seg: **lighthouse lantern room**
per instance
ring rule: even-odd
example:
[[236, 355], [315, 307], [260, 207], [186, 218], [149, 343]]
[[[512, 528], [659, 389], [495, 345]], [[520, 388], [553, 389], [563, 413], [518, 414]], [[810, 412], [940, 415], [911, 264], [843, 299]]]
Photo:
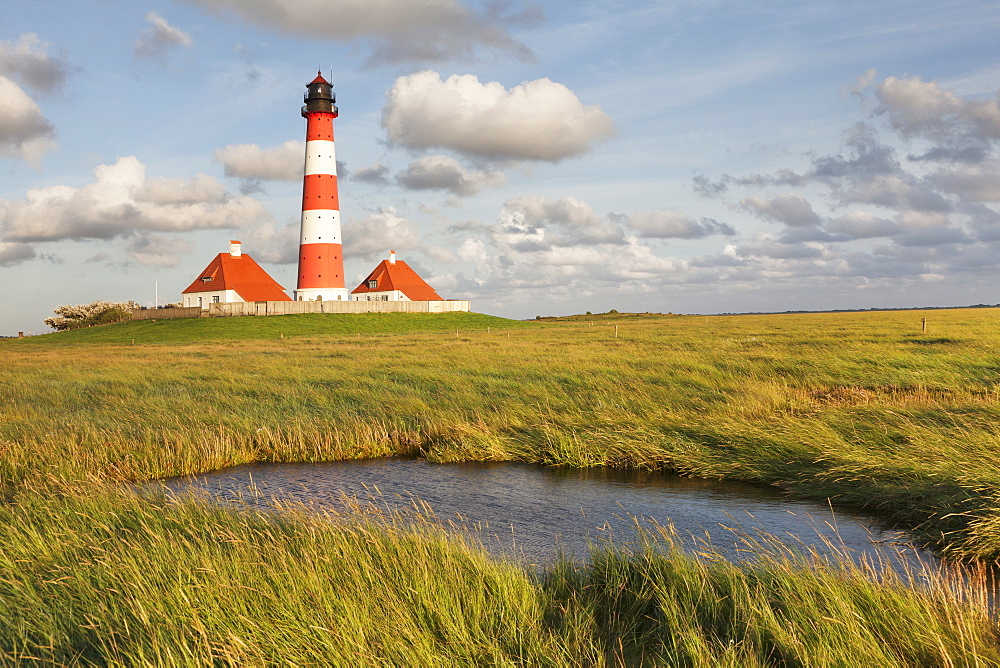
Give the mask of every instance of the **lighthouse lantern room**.
[[319, 72], [315, 79], [308, 84], [301, 113], [307, 120], [303, 192], [297, 286], [294, 292], [296, 301], [349, 300], [345, 285], [334, 138], [334, 120], [339, 114], [331, 84]]

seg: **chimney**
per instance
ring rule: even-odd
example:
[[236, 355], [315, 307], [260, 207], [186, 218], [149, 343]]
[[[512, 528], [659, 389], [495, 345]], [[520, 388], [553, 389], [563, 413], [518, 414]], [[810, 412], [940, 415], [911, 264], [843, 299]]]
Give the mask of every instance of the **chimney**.
[[396, 263], [396, 254], [394, 250], [390, 250], [389, 255], [389, 263], [393, 265]]
[[237, 240], [230, 240], [230, 253], [231, 257], [241, 257], [241, 242]]

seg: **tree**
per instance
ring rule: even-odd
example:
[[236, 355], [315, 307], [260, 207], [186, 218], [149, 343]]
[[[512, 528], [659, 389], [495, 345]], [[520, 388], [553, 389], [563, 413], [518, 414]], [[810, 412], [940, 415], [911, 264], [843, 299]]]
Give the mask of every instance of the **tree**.
[[133, 311], [140, 308], [139, 304], [133, 301], [117, 302], [100, 300], [84, 305], [63, 305], [54, 309], [55, 316], [44, 320], [44, 324], [52, 328], [60, 331], [130, 320]]

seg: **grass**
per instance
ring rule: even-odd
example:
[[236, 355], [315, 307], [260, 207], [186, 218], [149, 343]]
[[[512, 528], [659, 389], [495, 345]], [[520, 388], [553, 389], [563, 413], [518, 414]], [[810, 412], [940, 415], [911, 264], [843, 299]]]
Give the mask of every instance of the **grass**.
[[[922, 592], [863, 573], [776, 555], [750, 569], [678, 555], [665, 535], [651, 552], [598, 554], [591, 564], [554, 565], [541, 580], [484, 556], [472, 545], [425, 530], [349, 523], [334, 530], [303, 515], [283, 519], [130, 497], [113, 491], [117, 484], [260, 461], [319, 461], [395, 455], [424, 457], [432, 461], [513, 460], [553, 465], [637, 467], [777, 485], [795, 494], [878, 511], [949, 555], [965, 559], [1000, 558], [1000, 413], [1000, 310], [708, 317], [621, 314], [521, 323], [470, 314], [341, 316], [317, 315], [130, 323], [0, 343], [0, 543], [0, 601], [9, 602], [0, 641], [8, 658], [38, 655], [45, 661], [87, 664], [337, 662], [488, 664], [848, 665], [997, 665], [997, 628], [980, 609], [944, 585]], [[346, 555], [356, 584], [337, 583], [336, 566], [319, 566], [323, 553]], [[309, 630], [314, 611], [324, 610], [320, 630], [338, 619], [344, 633]], [[85, 574], [72, 564], [93, 564]]]
[[[776, 484], [795, 493], [882, 512], [952, 555], [973, 558], [1000, 558], [1000, 472], [997, 468], [1000, 372], [1000, 311], [988, 310], [721, 317], [620, 316], [613, 318], [522, 323], [469, 314], [275, 317], [163, 321], [156, 340], [181, 342], [136, 345], [92, 341], [139, 337], [134, 323], [6, 342], [0, 346], [0, 493], [11, 498], [22, 483], [36, 478], [134, 480], [193, 473], [257, 461], [315, 461], [391, 455], [422, 456], [434, 461], [513, 460], [571, 466], [605, 465], [673, 470], [690, 475]], [[206, 341], [186, 328], [233, 326], [233, 341]], [[920, 333], [920, 317], [929, 317], [930, 333]], [[460, 319], [479, 327], [452, 328]]]
[[374, 515], [371, 506], [327, 517], [287, 508], [280, 514], [229, 511], [195, 500], [171, 500], [106, 489], [46, 498], [35, 494], [0, 509], [0, 660], [7, 664], [80, 665], [463, 665], [599, 666], [608, 665], [742, 666], [941, 665], [986, 666], [1000, 663], [997, 629], [974, 585], [931, 573], [932, 586], [915, 589], [888, 575], [879, 583], [862, 567], [817, 561], [814, 557], [762, 552], [752, 568], [740, 568], [712, 555], [699, 559], [683, 552], [668, 531], [648, 535], [644, 546], [631, 553], [607, 548], [597, 551], [589, 565], [563, 560], [537, 576], [487, 556], [476, 543], [411, 517]]
[[321, 314], [305, 314], [285, 316], [163, 319], [140, 320], [117, 324], [113, 327], [99, 326], [20, 339], [22, 345], [50, 348], [58, 346], [76, 346], [82, 343], [101, 344], [162, 344], [247, 341], [286, 338], [319, 338], [426, 331], [451, 331], [464, 329], [511, 328], [523, 327], [526, 323], [475, 313], [456, 312], [436, 314], [404, 313], [380, 313], [339, 315]]

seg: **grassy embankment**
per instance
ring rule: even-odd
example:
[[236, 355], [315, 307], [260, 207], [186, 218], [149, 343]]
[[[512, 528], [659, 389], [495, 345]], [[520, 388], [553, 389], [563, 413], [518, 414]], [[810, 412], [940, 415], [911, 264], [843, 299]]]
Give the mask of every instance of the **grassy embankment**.
[[[335, 528], [304, 518], [277, 521], [194, 506], [134, 500], [101, 483], [91, 495], [74, 487], [79, 480], [109, 483], [208, 470], [249, 461], [303, 461], [415, 453], [432, 460], [513, 459], [553, 464], [639, 466], [784, 485], [795, 492], [881, 510], [960, 557], [1000, 555], [1000, 499], [996, 392], [1000, 375], [1000, 312], [962, 311], [730, 317], [591, 317], [524, 324], [459, 313], [407, 322], [394, 316], [350, 316], [305, 322], [307, 316], [132, 323], [0, 344], [0, 475], [7, 504], [0, 519], [0, 599], [7, 607], [0, 643], [8, 659], [32, 655], [63, 663], [76, 651], [84, 662], [230, 661], [234, 663], [361, 656], [373, 663], [434, 658], [460, 662], [598, 663], [604, 660], [669, 661], [692, 665], [840, 665], [868, 660], [876, 665], [999, 664], [996, 622], [942, 588], [919, 592], [833, 567], [808, 568], [773, 557], [748, 570], [674, 555], [604, 555], [591, 566], [553, 566], [539, 582], [448, 537], [364, 523]], [[921, 335], [919, 317], [930, 318], [930, 332]]]
[[666, 665], [677, 666], [1000, 666], [1000, 644], [985, 602], [958, 580], [936, 576], [929, 588], [917, 591], [891, 578], [881, 581], [855, 567], [813, 564], [778, 555], [760, 557], [755, 566], [740, 568], [720, 559], [696, 559], [673, 547], [668, 534], [646, 551], [597, 553], [591, 566], [561, 562], [538, 578], [521, 568], [489, 558], [480, 548], [432, 526], [348, 516], [346, 523], [311, 514], [239, 512], [191, 502], [175, 503], [109, 491], [48, 500], [34, 494], [0, 510], [0, 661], [5, 664], [78, 665], [326, 665], [349, 666], [525, 665], [536, 666]]

